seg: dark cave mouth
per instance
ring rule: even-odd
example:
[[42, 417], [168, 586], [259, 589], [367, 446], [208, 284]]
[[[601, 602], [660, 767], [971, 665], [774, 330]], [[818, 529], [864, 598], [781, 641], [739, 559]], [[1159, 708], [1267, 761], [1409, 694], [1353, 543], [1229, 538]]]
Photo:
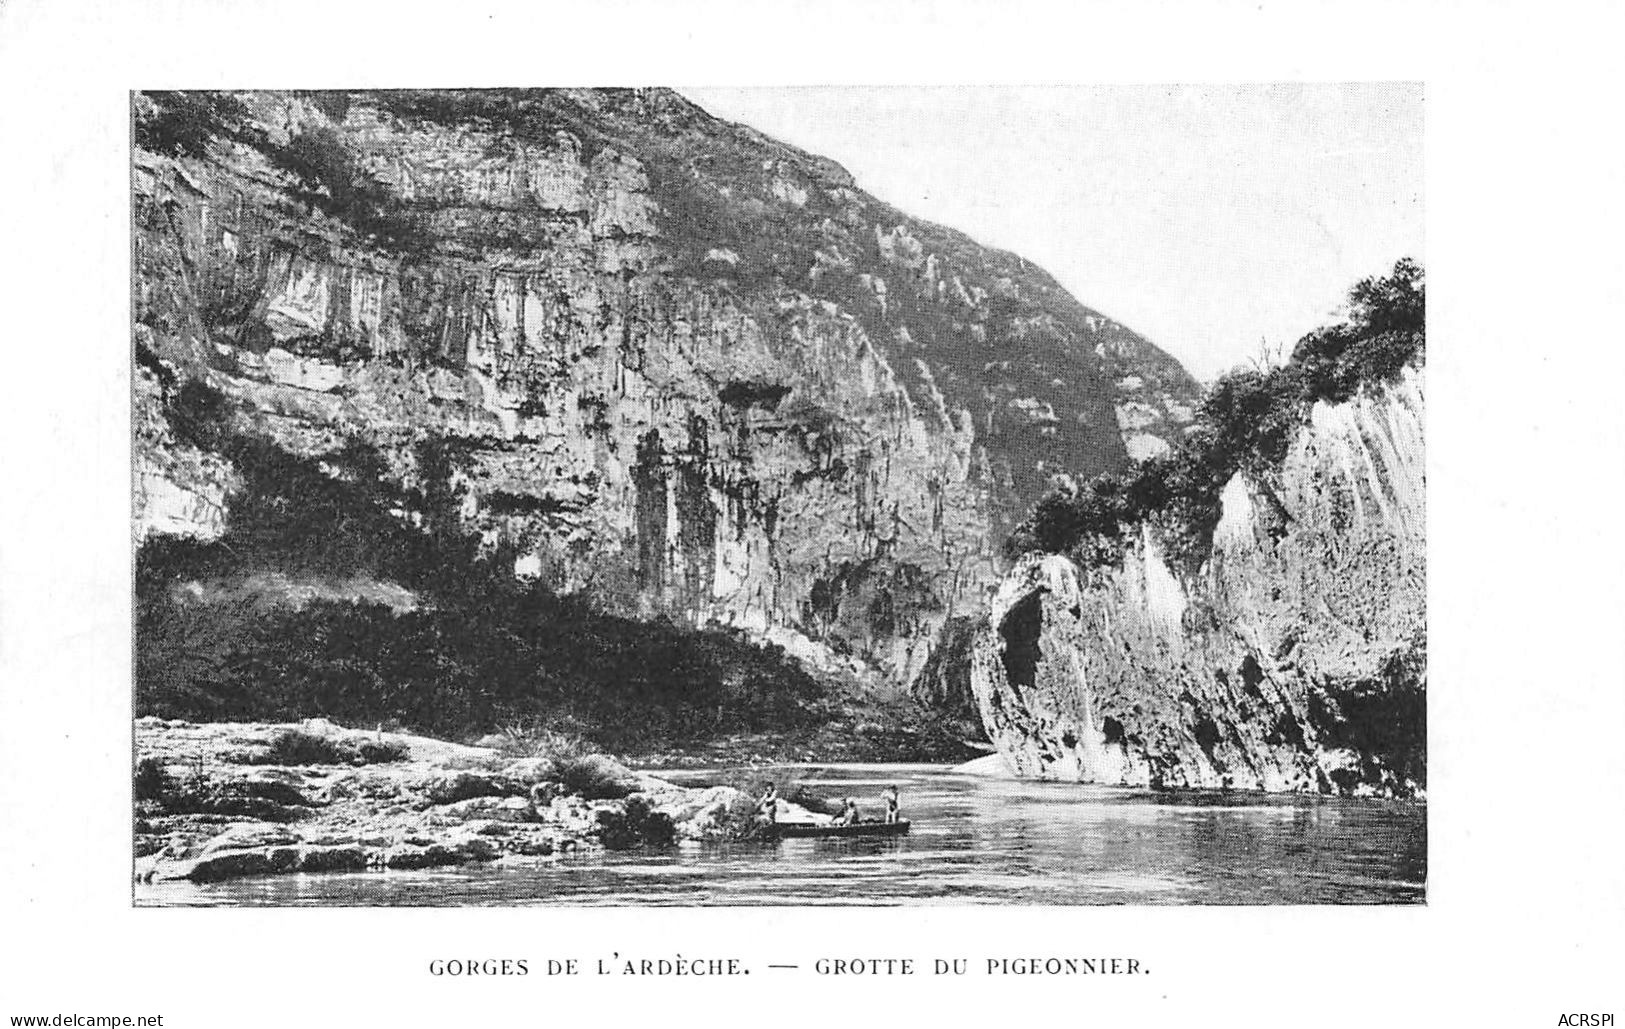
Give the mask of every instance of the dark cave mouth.
[[1027, 595], [1010, 608], [1000, 622], [999, 632], [1004, 642], [1002, 661], [1008, 683], [1013, 687], [1031, 688], [1035, 685], [1037, 667], [1041, 656], [1040, 639], [1043, 628], [1042, 600], [1047, 590], [1039, 589]]

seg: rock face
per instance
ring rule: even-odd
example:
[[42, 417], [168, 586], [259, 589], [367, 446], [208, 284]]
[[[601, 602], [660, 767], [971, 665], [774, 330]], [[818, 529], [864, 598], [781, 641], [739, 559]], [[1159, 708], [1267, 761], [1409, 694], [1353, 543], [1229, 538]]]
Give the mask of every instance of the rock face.
[[[515, 573], [589, 593], [623, 611], [798, 636], [906, 680], [922, 666], [944, 621], [984, 604], [1001, 570], [997, 545], [1058, 472], [1089, 475], [1167, 446], [1190, 418], [1198, 386], [1173, 360], [1111, 319], [1081, 306], [1036, 267], [910, 217], [861, 192], [843, 168], [707, 114], [668, 90], [236, 95], [246, 107], [246, 132], [216, 134], [191, 155], [135, 151], [136, 521], [139, 533], [217, 537], [229, 523], [238, 471], [217, 451], [177, 437], [161, 406], [189, 381], [223, 394], [234, 428], [352, 475], [338, 456], [359, 442], [380, 455], [383, 476], [420, 493], [454, 489], [467, 532], [516, 552]], [[327, 596], [344, 585], [303, 583]]]
[[1227, 485], [1210, 561], [1193, 581], [1182, 581], [1163, 561], [1150, 531], [1118, 567], [1081, 574], [1069, 559], [1053, 555], [1024, 558], [1001, 585], [974, 647], [971, 682], [990, 736], [1018, 775], [1106, 783], [1413, 796], [1425, 789], [1425, 513], [1422, 374], [1408, 370], [1400, 383], [1336, 406], [1318, 404], [1271, 485], [1238, 476]]

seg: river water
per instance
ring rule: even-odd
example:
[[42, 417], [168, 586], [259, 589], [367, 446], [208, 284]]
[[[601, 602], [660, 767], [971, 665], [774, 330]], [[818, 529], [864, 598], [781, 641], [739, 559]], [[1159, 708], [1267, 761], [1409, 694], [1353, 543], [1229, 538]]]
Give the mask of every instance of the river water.
[[[1188, 792], [1180, 793], [972, 777], [929, 765], [794, 766], [774, 773], [830, 796], [856, 796], [867, 817], [879, 816], [883, 786], [897, 783], [912, 833], [896, 840], [787, 840], [774, 844], [685, 847], [669, 853], [570, 855], [540, 867], [477, 867], [437, 871], [286, 875], [199, 886], [183, 883], [141, 887], [135, 900], [142, 905], [418, 905], [457, 906], [612, 905], [1012, 904], [1330, 904], [1421, 903], [1426, 895], [1426, 806], [1400, 802]], [[700, 784], [717, 777], [714, 771], [657, 772], [677, 783]]]

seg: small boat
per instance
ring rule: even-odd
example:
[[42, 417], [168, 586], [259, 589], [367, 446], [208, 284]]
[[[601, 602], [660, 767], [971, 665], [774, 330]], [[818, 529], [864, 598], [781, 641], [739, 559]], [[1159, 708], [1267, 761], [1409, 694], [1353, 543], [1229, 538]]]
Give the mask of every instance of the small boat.
[[763, 835], [768, 837], [785, 838], [832, 838], [900, 836], [909, 833], [910, 823], [906, 819], [891, 823], [876, 821], [867, 821], [844, 825], [786, 822], [763, 827]]

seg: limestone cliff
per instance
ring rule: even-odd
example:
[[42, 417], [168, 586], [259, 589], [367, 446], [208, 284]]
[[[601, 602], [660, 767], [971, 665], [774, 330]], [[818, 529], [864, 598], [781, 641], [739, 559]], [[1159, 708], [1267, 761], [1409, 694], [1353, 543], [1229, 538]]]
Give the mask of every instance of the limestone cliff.
[[[335, 480], [377, 473], [416, 497], [450, 491], [463, 530], [513, 554], [516, 574], [592, 595], [622, 612], [738, 626], [908, 679], [922, 666], [943, 623], [982, 606], [1001, 572], [998, 543], [1056, 472], [1088, 475], [1167, 446], [1188, 422], [1198, 387], [1174, 361], [1124, 327], [1080, 305], [1040, 270], [868, 197], [839, 166], [712, 117], [669, 90], [241, 93], [203, 104], [173, 95], [137, 96], [134, 202], [136, 349], [136, 518], [138, 533], [216, 538], [229, 527], [240, 476], [227, 455], [174, 429], [174, 397], [200, 383], [231, 430], [320, 463]], [[362, 470], [346, 458], [361, 443], [382, 463]], [[394, 516], [421, 525], [425, 509], [402, 500]], [[193, 117], [198, 109], [232, 114], [218, 124]]]
[[1225, 489], [1210, 559], [1193, 579], [1181, 578], [1162, 560], [1155, 532], [1147, 529], [1120, 566], [1081, 571], [1065, 556], [1028, 556], [1003, 581], [973, 650], [972, 684], [989, 734], [1018, 775], [1092, 782], [1409, 796], [1425, 790], [1425, 510], [1423, 452], [1423, 375], [1409, 368], [1399, 381], [1340, 404], [1317, 403], [1269, 485], [1238, 474]]

